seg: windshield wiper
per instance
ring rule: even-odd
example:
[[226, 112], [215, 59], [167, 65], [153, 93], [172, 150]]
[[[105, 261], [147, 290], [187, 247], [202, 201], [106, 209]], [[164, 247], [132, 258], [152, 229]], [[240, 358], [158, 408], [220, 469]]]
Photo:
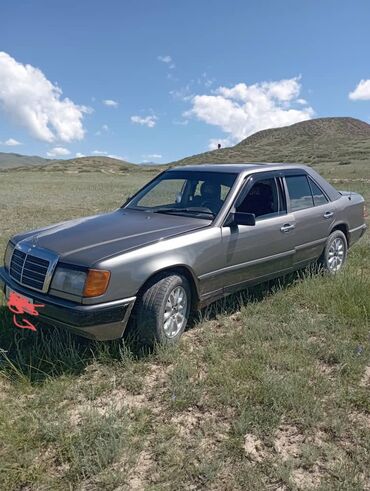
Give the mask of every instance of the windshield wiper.
[[208, 216], [215, 217], [215, 214], [211, 211], [200, 208], [192, 207], [194, 208], [181, 208], [161, 207], [163, 208], [158, 208], [154, 210], [153, 209], [153, 213], [179, 213], [177, 212], [184, 213], [192, 213], [208, 215]]

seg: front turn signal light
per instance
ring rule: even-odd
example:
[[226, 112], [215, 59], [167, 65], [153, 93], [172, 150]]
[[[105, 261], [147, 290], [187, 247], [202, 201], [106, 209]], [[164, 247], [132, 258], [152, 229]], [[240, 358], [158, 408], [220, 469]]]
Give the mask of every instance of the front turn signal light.
[[109, 271], [90, 269], [88, 272], [85, 284], [83, 295], [85, 297], [92, 297], [99, 296], [105, 293], [107, 289], [109, 283], [110, 277], [110, 273]]
[[364, 218], [368, 218], [369, 214], [368, 216], [368, 210], [366, 205], [364, 202], [363, 209], [363, 216]]

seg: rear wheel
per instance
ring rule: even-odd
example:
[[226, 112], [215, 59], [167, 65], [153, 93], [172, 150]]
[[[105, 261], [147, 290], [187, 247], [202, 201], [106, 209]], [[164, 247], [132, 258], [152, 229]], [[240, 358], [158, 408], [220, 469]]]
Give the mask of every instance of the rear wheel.
[[331, 274], [336, 274], [342, 269], [346, 259], [347, 255], [348, 246], [346, 237], [342, 231], [338, 230], [332, 232], [328, 238], [325, 248], [319, 260], [319, 265], [326, 271]]
[[136, 332], [141, 343], [151, 346], [157, 342], [164, 344], [174, 344], [178, 342], [187, 324], [189, 316], [191, 304], [191, 292], [187, 279], [181, 275], [177, 274], [166, 273], [158, 275], [151, 280], [139, 298], [136, 308]]

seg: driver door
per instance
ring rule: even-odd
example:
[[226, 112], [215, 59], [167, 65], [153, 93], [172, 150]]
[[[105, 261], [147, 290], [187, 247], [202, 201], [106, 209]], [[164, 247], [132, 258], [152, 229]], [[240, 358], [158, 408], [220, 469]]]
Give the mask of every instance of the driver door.
[[253, 283], [257, 283], [292, 270], [294, 258], [294, 233], [295, 223], [293, 214], [287, 212], [285, 192], [280, 174], [274, 172], [257, 174], [249, 178], [234, 204], [233, 210], [256, 214], [256, 222], [254, 226], [240, 225], [222, 226], [222, 250], [225, 265], [222, 276], [224, 291], [228, 293]]

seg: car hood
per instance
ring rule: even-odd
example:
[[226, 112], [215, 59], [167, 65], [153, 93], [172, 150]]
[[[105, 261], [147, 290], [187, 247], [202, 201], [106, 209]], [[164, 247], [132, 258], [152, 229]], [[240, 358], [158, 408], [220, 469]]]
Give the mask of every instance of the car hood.
[[36, 247], [50, 250], [58, 254], [61, 260], [65, 262], [90, 266], [98, 261], [180, 234], [208, 226], [212, 221], [197, 218], [124, 209], [119, 209], [112, 212], [64, 222], [44, 228], [17, 235], [13, 238], [15, 243], [22, 241]]

